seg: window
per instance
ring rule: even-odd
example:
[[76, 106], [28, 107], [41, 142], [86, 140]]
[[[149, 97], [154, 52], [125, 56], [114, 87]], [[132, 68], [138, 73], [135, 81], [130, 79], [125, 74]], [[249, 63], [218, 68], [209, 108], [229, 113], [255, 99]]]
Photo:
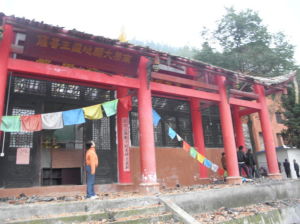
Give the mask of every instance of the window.
[[18, 77], [14, 77], [13, 82], [13, 92], [16, 93], [22, 93], [38, 95], [46, 95], [46, 81], [41, 80], [29, 79]]
[[69, 84], [52, 82], [51, 85], [51, 94], [53, 97], [57, 97], [73, 99], [79, 99], [80, 97], [80, 86], [76, 85], [71, 85]]
[[[178, 134], [186, 141], [190, 144], [193, 145], [192, 129], [191, 122], [189, 104], [188, 102], [180, 100], [164, 98], [160, 97], [152, 97], [152, 105], [153, 107], [161, 117], [162, 119], [156, 127], [154, 127], [154, 132], [155, 146], [162, 147], [181, 147], [181, 143], [177, 141], [177, 138], [171, 139], [168, 134], [168, 128], [170, 127], [174, 129], [177, 134]], [[135, 97], [133, 101], [134, 110], [130, 114], [131, 139], [131, 143], [134, 147], [139, 145], [139, 128], [137, 108], [137, 102]]]
[[277, 123], [282, 124], [284, 124], [284, 121], [282, 117], [282, 113], [280, 112], [275, 112], [276, 119]]

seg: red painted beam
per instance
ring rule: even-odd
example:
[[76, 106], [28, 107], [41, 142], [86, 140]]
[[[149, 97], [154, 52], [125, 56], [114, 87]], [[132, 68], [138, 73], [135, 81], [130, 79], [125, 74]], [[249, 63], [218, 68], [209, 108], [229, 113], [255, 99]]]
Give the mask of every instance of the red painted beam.
[[243, 107], [251, 108], [256, 109], [261, 109], [261, 108], [260, 104], [254, 101], [248, 101], [234, 98], [230, 98], [229, 101], [229, 102], [231, 105], [235, 105]]
[[248, 108], [246, 109], [240, 110], [239, 112], [239, 116], [243, 116], [258, 112], [259, 110], [258, 109]]
[[256, 99], [254, 100], [258, 99], [258, 95], [254, 93], [241, 91], [239, 90], [234, 89], [230, 89], [230, 93], [234, 95], [242, 96], [243, 97], [247, 97], [252, 99]]
[[174, 86], [163, 84], [159, 83], [151, 82], [151, 90], [155, 92], [158, 92], [168, 94], [172, 94], [187, 97], [191, 97], [208, 100], [215, 101], [219, 102], [220, 100], [219, 94], [201, 91]]
[[64, 80], [71, 80], [88, 83], [97, 83], [101, 84], [118, 86], [132, 88], [139, 88], [139, 83], [138, 79], [130, 78], [118, 75], [109, 75], [102, 73], [85, 70], [54, 65], [49, 64], [45, 64], [23, 60], [17, 59], [9, 59], [8, 66], [8, 70], [14, 71], [33, 74], [41, 77], [45, 76], [51, 78], [59, 79]]

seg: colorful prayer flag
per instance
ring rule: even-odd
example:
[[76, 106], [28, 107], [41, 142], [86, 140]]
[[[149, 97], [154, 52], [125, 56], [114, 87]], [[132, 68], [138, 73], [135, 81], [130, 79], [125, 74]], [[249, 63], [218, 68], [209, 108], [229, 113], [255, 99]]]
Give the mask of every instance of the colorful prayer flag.
[[203, 163], [205, 159], [205, 158], [202, 154], [198, 153], [197, 154], [196, 160], [197, 159], [202, 165]]
[[117, 112], [118, 99], [114, 99], [116, 100], [109, 101], [102, 104], [103, 107], [105, 112], [106, 116], [108, 116], [108, 117], [116, 114]]
[[123, 97], [119, 99], [119, 104], [123, 109], [127, 111], [131, 111], [132, 109], [132, 96], [125, 96], [127, 97]]
[[83, 111], [80, 107], [80, 109], [77, 109], [65, 111], [62, 112], [64, 125], [72, 125], [85, 123], [85, 120]]
[[169, 134], [170, 138], [174, 139], [176, 135], [176, 133], [170, 126], [168, 130], [168, 136]]
[[101, 106], [101, 104], [96, 104], [98, 105], [94, 105], [82, 108], [84, 112], [84, 117], [87, 119], [91, 120], [95, 120], [103, 118], [103, 114]]
[[20, 116], [2, 116], [2, 120], [0, 129], [5, 132], [20, 132], [21, 125]]
[[224, 169], [223, 169], [219, 167], [217, 172], [218, 172], [219, 175], [222, 176], [224, 175]]
[[153, 123], [155, 127], [157, 126], [161, 118], [159, 114], [153, 109], [152, 109]]
[[218, 168], [219, 168], [218, 165], [217, 165], [213, 163], [212, 164], [211, 169], [213, 172], [217, 172]]
[[203, 164], [205, 167], [210, 168], [211, 168], [212, 164], [213, 163], [209, 160], [205, 158]]
[[193, 147], [191, 147], [190, 150], [190, 155], [194, 158], [196, 158], [197, 154], [197, 150]]
[[27, 132], [31, 132], [38, 131], [42, 130], [42, 123], [41, 114], [36, 114], [38, 115], [21, 116], [20, 118], [21, 122], [21, 130]]
[[53, 113], [49, 113], [43, 114], [41, 115], [42, 121], [42, 128], [45, 129], [59, 129], [63, 128], [63, 123], [62, 112], [55, 112]]
[[183, 141], [183, 148], [186, 152], [190, 152], [189, 151], [191, 147], [187, 142]]
[[183, 141], [183, 140], [177, 133], [177, 137], [176, 135], [178, 141]]

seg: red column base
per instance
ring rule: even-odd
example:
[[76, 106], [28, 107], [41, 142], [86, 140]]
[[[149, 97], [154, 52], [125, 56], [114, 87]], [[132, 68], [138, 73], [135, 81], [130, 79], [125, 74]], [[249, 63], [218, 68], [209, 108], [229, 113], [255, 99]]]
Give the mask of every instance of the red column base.
[[242, 184], [242, 178], [239, 176], [235, 176], [237, 177], [228, 177], [226, 178], [226, 182], [227, 184], [231, 184], [235, 185], [238, 184]]
[[282, 177], [281, 173], [276, 173], [272, 174], [268, 174], [268, 178], [273, 179], [281, 180], [282, 178]]
[[160, 184], [158, 183], [141, 183], [139, 186], [139, 192], [143, 194], [152, 194], [159, 193], [160, 191]]

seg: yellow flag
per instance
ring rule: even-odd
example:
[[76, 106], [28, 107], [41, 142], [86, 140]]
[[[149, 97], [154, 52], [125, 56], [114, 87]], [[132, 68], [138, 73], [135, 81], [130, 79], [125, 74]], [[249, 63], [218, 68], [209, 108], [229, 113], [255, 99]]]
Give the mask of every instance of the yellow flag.
[[121, 42], [127, 42], [127, 38], [125, 32], [125, 28], [123, 27], [122, 26], [121, 33], [119, 36], [118, 40]]
[[199, 153], [197, 153], [197, 157], [196, 158], [199, 162], [203, 164], [205, 157]]
[[95, 105], [87, 107], [81, 108], [83, 109], [85, 118], [92, 120], [101, 119], [103, 116], [102, 107], [101, 109], [101, 104], [96, 104], [98, 105]]

